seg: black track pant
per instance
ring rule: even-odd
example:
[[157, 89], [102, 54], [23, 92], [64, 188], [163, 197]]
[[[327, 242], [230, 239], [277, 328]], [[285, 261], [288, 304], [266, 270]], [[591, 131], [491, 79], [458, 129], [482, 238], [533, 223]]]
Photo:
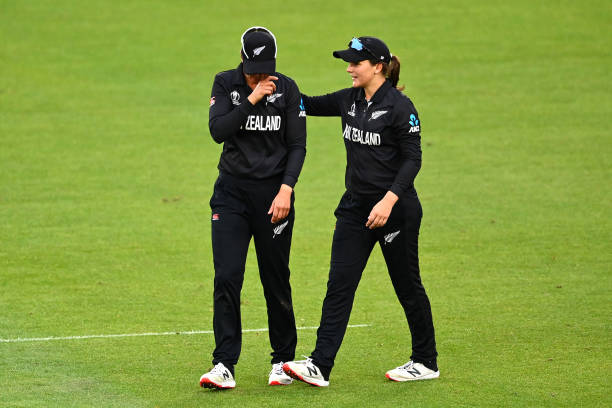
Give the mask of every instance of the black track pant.
[[214, 313], [213, 322], [216, 346], [213, 355], [213, 365], [221, 362], [232, 370], [238, 360], [241, 349], [241, 339], [240, 294], [243, 282], [247, 252], [251, 237], [254, 238], [260, 276], [267, 305], [269, 336], [272, 348], [272, 363], [293, 360], [297, 341], [296, 329], [291, 296], [289, 258], [294, 217], [293, 200], [292, 195], [292, 207], [288, 217], [275, 224], [271, 224], [271, 215], [266, 214], [281, 185], [281, 179], [255, 180], [244, 180], [222, 173], [215, 183], [213, 196], [210, 201], [212, 212], [212, 242], [215, 273], [214, 286]]
[[365, 226], [369, 213], [381, 197], [357, 197], [347, 192], [343, 196], [335, 213], [337, 221], [333, 239], [330, 270], [326, 296], [323, 303], [321, 320], [317, 335], [316, 347], [311, 356], [314, 363], [327, 372], [331, 371], [346, 330], [353, 304], [355, 293], [370, 254], [376, 242], [380, 244], [390, 277], [397, 296], [404, 310], [412, 337], [412, 360], [436, 367], [436, 345], [430, 303], [420, 279], [418, 252], [418, 237], [422, 213], [421, 205], [416, 194], [405, 194], [395, 205], [385, 227], [369, 230]]

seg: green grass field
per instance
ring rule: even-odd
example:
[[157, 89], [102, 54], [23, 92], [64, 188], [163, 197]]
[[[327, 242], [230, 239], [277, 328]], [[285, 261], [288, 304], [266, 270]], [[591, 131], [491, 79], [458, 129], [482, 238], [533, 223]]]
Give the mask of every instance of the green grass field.
[[[0, 1], [0, 339], [0, 407], [99, 407], [297, 407], [408, 406], [412, 407], [611, 406], [612, 366], [612, 145], [610, 119], [612, 112], [612, 3], [604, 1], [471, 1], [354, 3], [335, 0], [279, 3], [170, 1]], [[350, 323], [371, 326], [349, 329], [326, 390], [300, 384], [273, 388], [267, 386], [270, 348], [266, 332], [245, 332], [236, 390], [215, 393], [198, 387], [199, 376], [209, 368], [214, 337], [206, 334], [11, 342], [6, 339], [212, 330], [212, 266], [208, 204], [220, 150], [208, 134], [208, 102], [214, 73], [237, 66], [241, 31], [252, 25], [267, 25], [279, 38], [278, 69], [296, 80], [305, 94], [318, 94], [350, 86], [344, 64], [330, 56], [355, 35], [381, 36], [402, 60], [401, 82], [419, 111], [423, 127], [423, 166], [416, 184], [425, 210], [421, 234], [421, 268], [436, 322], [441, 379], [432, 382], [388, 383], [383, 372], [409, 360], [410, 338], [403, 314], [394, 294], [379, 249], [374, 250], [358, 291]], [[299, 327], [318, 326], [328, 269], [334, 209], [343, 190], [344, 150], [338, 118], [310, 118], [306, 162], [296, 190], [296, 221], [291, 262], [295, 312]], [[265, 305], [252, 250], [248, 260], [242, 299], [244, 329], [266, 328]], [[312, 352], [315, 329], [299, 330], [297, 357]]]

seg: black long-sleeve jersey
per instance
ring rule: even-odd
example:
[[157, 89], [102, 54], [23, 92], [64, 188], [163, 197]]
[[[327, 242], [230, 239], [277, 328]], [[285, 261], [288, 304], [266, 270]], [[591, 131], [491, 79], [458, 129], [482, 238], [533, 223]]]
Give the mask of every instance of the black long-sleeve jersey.
[[356, 194], [369, 195], [380, 195], [389, 190], [399, 196], [408, 193], [415, 193], [414, 180], [421, 166], [420, 125], [417, 112], [411, 100], [398, 90], [387, 80], [376, 92], [368, 103], [363, 88], [349, 88], [325, 95], [312, 97], [301, 95], [308, 115], [317, 116], [340, 116], [342, 120], [343, 136], [347, 154], [347, 162], [345, 176], [345, 185], [347, 190]]
[[209, 127], [211, 135], [217, 143], [223, 143], [223, 149], [218, 166], [219, 170], [224, 171], [234, 176], [251, 179], [263, 179], [282, 175], [282, 183], [294, 187], [297, 181], [304, 161], [306, 149], [306, 115], [298, 87], [292, 79], [280, 73], [274, 73], [278, 78], [275, 93], [264, 98], [254, 106], [246, 99], [252, 91], [246, 83], [241, 64], [235, 69], [218, 73], [215, 78], [212, 89], [209, 114]]

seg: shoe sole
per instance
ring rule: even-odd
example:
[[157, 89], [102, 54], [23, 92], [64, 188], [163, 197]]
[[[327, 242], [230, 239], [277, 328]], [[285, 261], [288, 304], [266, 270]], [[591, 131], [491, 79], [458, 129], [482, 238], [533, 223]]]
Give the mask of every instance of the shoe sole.
[[225, 390], [226, 389], [231, 389], [235, 388], [235, 384], [234, 386], [225, 386], [213, 382], [208, 379], [202, 379], [200, 382], [200, 386], [204, 388], [213, 389]]
[[284, 365], [283, 368], [284, 372], [291, 377], [295, 379], [306, 383], [312, 386], [321, 387], [325, 387], [329, 385], [328, 381], [327, 384], [323, 384], [312, 381], [310, 381], [301, 376], [297, 373], [292, 370], [288, 365]]
[[291, 382], [284, 383], [277, 381], [273, 381], [268, 383], [270, 384], [268, 385], [273, 386], [285, 386], [290, 385], [292, 384], [292, 380]]
[[439, 378], [439, 372], [434, 373], [423, 376], [415, 378], [394, 377], [390, 376], [387, 372], [385, 375], [389, 380], [397, 382], [404, 382], [411, 381], [426, 380], [435, 379]]

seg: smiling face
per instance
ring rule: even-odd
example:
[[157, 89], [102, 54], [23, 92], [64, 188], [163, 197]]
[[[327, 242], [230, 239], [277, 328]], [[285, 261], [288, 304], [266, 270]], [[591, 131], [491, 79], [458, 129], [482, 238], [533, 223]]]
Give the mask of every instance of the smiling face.
[[354, 63], [355, 62], [350, 62], [347, 68], [347, 72], [348, 72], [352, 79], [352, 86], [357, 87], [366, 88], [370, 84], [377, 74], [381, 73], [381, 64], [373, 64], [368, 60], [364, 60]]

